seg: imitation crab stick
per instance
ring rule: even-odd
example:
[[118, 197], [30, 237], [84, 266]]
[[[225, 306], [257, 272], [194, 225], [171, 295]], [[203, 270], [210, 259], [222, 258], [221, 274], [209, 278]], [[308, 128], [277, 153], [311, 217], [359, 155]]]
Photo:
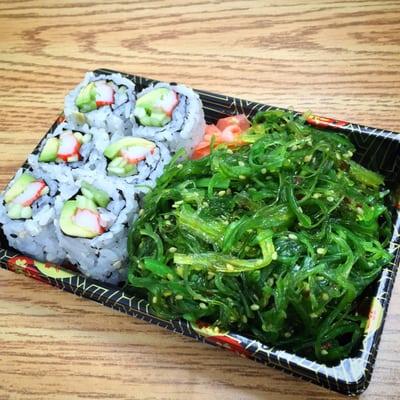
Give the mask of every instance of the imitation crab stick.
[[245, 115], [239, 113], [239, 115], [223, 118], [218, 121], [216, 125], [212, 124], [206, 125], [205, 134], [202, 140], [192, 153], [192, 159], [198, 159], [210, 154], [210, 149], [211, 143], [214, 137], [214, 147], [221, 144], [226, 144], [230, 147], [240, 146], [246, 143], [240, 139], [241, 135], [250, 127], [250, 123]]

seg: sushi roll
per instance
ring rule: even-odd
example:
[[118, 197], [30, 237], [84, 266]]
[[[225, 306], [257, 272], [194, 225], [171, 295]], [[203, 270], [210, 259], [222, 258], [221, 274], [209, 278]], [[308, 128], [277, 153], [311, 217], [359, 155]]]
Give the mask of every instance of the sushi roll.
[[90, 128], [102, 128], [111, 133], [116, 133], [122, 135], [128, 134], [132, 126], [129, 120], [135, 101], [135, 87], [132, 81], [123, 77], [119, 74], [109, 74], [96, 75], [93, 73], [87, 73], [83, 81], [65, 97], [64, 112], [66, 118], [74, 129], [87, 125]]
[[159, 83], [145, 89], [138, 94], [132, 117], [133, 125], [133, 136], [137, 136], [160, 142], [163, 141], [171, 152], [176, 152], [179, 148], [184, 148], [188, 156], [192, 155], [193, 150], [200, 142], [204, 134], [205, 124], [204, 115], [201, 101], [198, 95], [191, 89], [183, 85], [175, 85], [164, 83]]
[[135, 192], [129, 188], [122, 190], [106, 178], [100, 179], [95, 174], [83, 177], [78, 181], [80, 188], [68, 199], [58, 196], [55, 201], [56, 215], [55, 223], [56, 233], [60, 247], [65, 251], [66, 257], [69, 262], [76, 265], [83, 274], [100, 281], [116, 284], [126, 279], [127, 267], [127, 244], [128, 226], [137, 215], [138, 207]]
[[62, 181], [69, 181], [74, 180], [78, 171], [87, 170], [94, 170], [105, 171], [106, 166], [106, 162], [100, 149], [105, 148], [109, 142], [109, 136], [104, 129], [93, 128], [90, 130], [86, 127], [82, 127], [78, 129], [71, 129], [68, 123], [64, 122], [57, 126], [54, 132], [48, 134], [39, 147], [38, 150], [29, 156], [28, 161], [29, 165], [35, 170], [42, 172], [43, 176]]
[[73, 182], [61, 187], [56, 181], [47, 179], [45, 180], [38, 174], [30, 170], [20, 169], [5, 191], [0, 198], [0, 221], [4, 233], [8, 241], [10, 246], [40, 261], [47, 262], [45, 261], [60, 263], [64, 260], [65, 254], [59, 244], [55, 234], [54, 220], [55, 216], [54, 201], [54, 196], [60, 191], [60, 197], [70, 195], [75, 190]]
[[166, 164], [170, 161], [171, 157], [170, 152], [164, 143], [152, 141], [142, 138], [129, 136], [117, 140], [109, 144], [103, 152], [108, 161], [107, 170], [107, 175], [114, 178], [113, 183], [122, 182], [125, 184], [135, 184], [138, 191], [146, 191], [146, 188], [154, 186], [157, 178], [161, 175]]

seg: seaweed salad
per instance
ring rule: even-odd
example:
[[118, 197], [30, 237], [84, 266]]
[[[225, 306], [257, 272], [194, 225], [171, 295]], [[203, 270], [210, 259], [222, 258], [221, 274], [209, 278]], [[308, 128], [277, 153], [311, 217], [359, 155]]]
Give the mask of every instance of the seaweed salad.
[[392, 257], [384, 248], [390, 243], [391, 219], [384, 198], [390, 192], [383, 187], [383, 178], [352, 160], [354, 146], [345, 135], [319, 130], [306, 124], [304, 118], [289, 112], [277, 110], [257, 113], [252, 122], [252, 126], [240, 139], [247, 144], [231, 148], [221, 145], [212, 150], [210, 155], [198, 160], [181, 160], [182, 153], [178, 153], [158, 180], [155, 189], [146, 195], [140, 216], [130, 229], [128, 244], [130, 263], [128, 284], [148, 296], [152, 312], [165, 319], [183, 318], [193, 323], [201, 321], [218, 330], [229, 330], [248, 335], [266, 344], [279, 347], [321, 362], [332, 363], [349, 356], [357, 347], [364, 332], [366, 318], [357, 312], [357, 301]]

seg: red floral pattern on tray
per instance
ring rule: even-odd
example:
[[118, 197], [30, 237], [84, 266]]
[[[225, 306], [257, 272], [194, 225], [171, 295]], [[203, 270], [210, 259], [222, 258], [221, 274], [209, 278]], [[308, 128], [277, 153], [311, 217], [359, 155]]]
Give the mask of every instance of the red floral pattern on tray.
[[26, 256], [20, 255], [15, 255], [7, 260], [7, 265], [8, 269], [17, 273], [21, 273], [42, 282], [48, 283], [47, 277], [58, 279], [68, 278], [74, 275], [73, 273], [53, 263], [48, 262], [44, 263], [35, 260]]
[[21, 273], [34, 279], [44, 282], [46, 282], [44, 278], [41, 275], [39, 271], [34, 264], [34, 260], [28, 257], [21, 255], [17, 255], [8, 259], [7, 262], [8, 269], [17, 273]]
[[247, 357], [251, 357], [252, 353], [246, 350], [242, 343], [236, 338], [230, 335], [229, 332], [220, 332], [218, 328], [212, 327], [209, 324], [199, 321], [197, 323], [192, 325], [193, 329], [199, 334], [204, 337], [206, 341], [213, 344], [223, 348], [236, 354]]
[[318, 127], [324, 128], [328, 127], [333, 128], [341, 128], [349, 124], [348, 122], [331, 118], [318, 116], [316, 115], [310, 115], [306, 119], [309, 124]]

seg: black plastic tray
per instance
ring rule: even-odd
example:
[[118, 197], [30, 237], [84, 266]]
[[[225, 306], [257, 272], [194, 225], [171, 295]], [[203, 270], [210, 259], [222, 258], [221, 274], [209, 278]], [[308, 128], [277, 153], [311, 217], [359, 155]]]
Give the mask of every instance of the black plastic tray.
[[[364, 391], [369, 384], [373, 368], [396, 273], [400, 262], [399, 239], [400, 216], [398, 211], [394, 209], [394, 231], [390, 248], [394, 255], [393, 262], [382, 270], [379, 280], [370, 288], [371, 302], [368, 322], [362, 344], [355, 357], [344, 359], [335, 366], [327, 366], [284, 351], [269, 347], [257, 341], [232, 332], [216, 333], [206, 327], [194, 326], [183, 320], [166, 321], [150, 314], [147, 300], [129, 295], [120, 289], [85, 277], [74, 271], [70, 271], [49, 263], [42, 263], [20, 254], [8, 246], [7, 240], [1, 234], [0, 255], [0, 267], [24, 274], [80, 296], [88, 298], [112, 308], [198, 340], [222, 347], [260, 362], [282, 370], [335, 391], [354, 396]], [[310, 116], [307, 122], [320, 128], [339, 131], [349, 136], [356, 148], [355, 159], [365, 166], [384, 175], [387, 185], [395, 191], [400, 175], [400, 134], [388, 131], [317, 116]], [[204, 91], [197, 90], [203, 103], [206, 121], [211, 124], [222, 116], [243, 113], [251, 118], [257, 111], [275, 109], [276, 107]], [[134, 82], [138, 91], [156, 81], [134, 75], [122, 74]], [[107, 74], [117, 72], [105, 69], [100, 69], [93, 72]], [[48, 132], [53, 130], [64, 118], [59, 117]]]

